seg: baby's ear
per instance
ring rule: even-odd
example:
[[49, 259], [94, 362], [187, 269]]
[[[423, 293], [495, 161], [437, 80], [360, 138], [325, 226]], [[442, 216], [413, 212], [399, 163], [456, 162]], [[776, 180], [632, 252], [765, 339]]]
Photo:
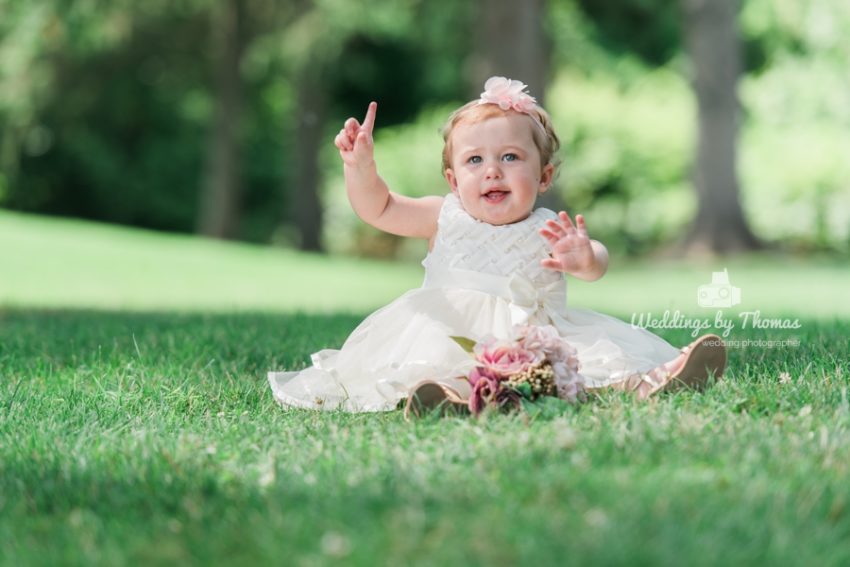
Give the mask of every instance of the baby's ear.
[[555, 169], [553, 164], [549, 163], [544, 166], [542, 171], [540, 180], [539, 193], [545, 193], [550, 187], [554, 177], [554, 173]]
[[444, 176], [453, 192], [457, 192], [457, 180], [452, 169], [448, 167], [444, 172]]

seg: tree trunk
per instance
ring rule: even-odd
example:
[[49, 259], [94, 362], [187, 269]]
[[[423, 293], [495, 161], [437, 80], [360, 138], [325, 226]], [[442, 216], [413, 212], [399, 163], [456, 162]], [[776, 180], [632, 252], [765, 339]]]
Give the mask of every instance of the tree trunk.
[[529, 91], [542, 106], [544, 99], [545, 89], [549, 79], [551, 44], [543, 28], [546, 0], [529, 0], [523, 3], [512, 0], [480, 0], [479, 14], [482, 19], [481, 25], [476, 27], [476, 52], [473, 56], [471, 74], [474, 79], [472, 97], [477, 96], [482, 91], [485, 80], [491, 76], [503, 76], [524, 82], [529, 86]]
[[205, 175], [200, 204], [196, 230], [201, 234], [217, 238], [234, 238], [237, 234], [239, 224], [242, 166], [240, 154], [241, 148], [241, 127], [243, 111], [243, 85], [240, 73], [240, 66], [245, 47], [243, 1], [239, 0], [222, 0], [213, 7], [212, 30], [212, 44], [215, 82], [215, 100], [214, 119], [208, 149]]
[[699, 253], [719, 253], [755, 249], [759, 243], [748, 227], [740, 204], [736, 162], [739, 107], [737, 84], [741, 71], [741, 47], [736, 23], [737, 0], [683, 0], [685, 40], [693, 71], [693, 86], [698, 106], [698, 133], [694, 179], [698, 202], [698, 210], [685, 243], [686, 250]]
[[[550, 79], [551, 42], [543, 26], [547, 0], [530, 0], [523, 2], [512, 0], [479, 0], [479, 13], [482, 20], [481, 25], [476, 27], [476, 48], [471, 63], [471, 74], [473, 81], [471, 97], [475, 98], [483, 89], [484, 82], [491, 76], [503, 76], [527, 83], [529, 93], [543, 106], [545, 99], [545, 91]], [[538, 199], [537, 205], [555, 209], [563, 209], [563, 202], [557, 189], [553, 188]]]
[[300, 236], [300, 250], [321, 251], [322, 211], [319, 189], [321, 181], [319, 162], [320, 147], [323, 142], [322, 133], [325, 121], [325, 97], [315, 68], [307, 64], [300, 74], [297, 83], [298, 111], [296, 129], [295, 183], [291, 201], [293, 219]]

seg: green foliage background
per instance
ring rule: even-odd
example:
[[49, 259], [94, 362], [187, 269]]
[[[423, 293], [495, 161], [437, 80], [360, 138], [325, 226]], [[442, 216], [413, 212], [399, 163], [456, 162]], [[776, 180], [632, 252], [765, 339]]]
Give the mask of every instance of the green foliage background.
[[[595, 234], [615, 251], [639, 254], [670, 242], [683, 232], [696, 211], [690, 176], [697, 111], [687, 79], [688, 63], [680, 52], [661, 65], [649, 66], [647, 62], [666, 58], [663, 53], [648, 53], [640, 60], [641, 48], [626, 52], [593, 38], [601, 33], [571, 2], [552, 3], [550, 22], [558, 67], [547, 94], [546, 103], [562, 141], [562, 165], [557, 186], [570, 210], [584, 213]], [[755, 232], [768, 241], [780, 242], [792, 250], [850, 251], [850, 122], [850, 75], [843, 71], [850, 59], [850, 41], [840, 31], [850, 24], [850, 7], [836, 3], [807, 4], [748, 0], [741, 10], [740, 23], [750, 69], [738, 87], [743, 105], [739, 165], [743, 208]], [[436, 133], [455, 104], [426, 109], [414, 123], [382, 129], [377, 140], [377, 160], [391, 187], [411, 195], [439, 194], [449, 190], [438, 172], [441, 141]], [[347, 236], [372, 232], [351, 215], [344, 197], [342, 177], [333, 148], [328, 148], [326, 164], [330, 177], [325, 198], [336, 221], [330, 225], [327, 237], [339, 250], [350, 250], [366, 239]], [[664, 20], [658, 33], [672, 41], [676, 38]], [[421, 254], [421, 245], [402, 244], [411, 257]], [[340, 223], [349, 229], [339, 238]]]
[[[178, 232], [194, 231], [213, 106], [209, 0], [145, 3], [0, 0], [0, 207], [92, 219]], [[331, 141], [345, 116], [361, 115], [369, 99], [379, 100], [378, 165], [395, 190], [412, 195], [445, 193], [439, 170], [439, 126], [451, 110], [478, 91], [467, 79], [476, 4], [434, 0], [366, 1], [356, 4], [335, 0], [315, 1], [307, 13], [265, 0], [248, 1], [252, 30], [242, 70], [245, 86], [243, 240], [289, 243], [294, 160], [295, 92], [300, 68], [315, 68], [330, 99], [323, 190], [327, 209], [326, 240], [333, 251], [420, 256], [422, 245], [381, 242], [352, 215], [341, 190], [341, 169]], [[584, 211], [597, 236], [618, 252], [641, 253], [674, 240], [691, 220], [695, 206], [689, 179], [694, 131], [694, 99], [687, 82], [689, 64], [681, 52], [676, 3], [669, 0], [612, 2], [550, 0], [546, 22], [553, 49], [553, 73], [545, 101], [564, 143], [559, 189], [570, 209]], [[744, 209], [757, 235], [795, 249], [849, 251], [850, 240], [850, 75], [849, 5], [842, 1], [744, 0], [739, 19], [746, 49], [747, 73], [739, 88], [743, 105], [740, 171]]]

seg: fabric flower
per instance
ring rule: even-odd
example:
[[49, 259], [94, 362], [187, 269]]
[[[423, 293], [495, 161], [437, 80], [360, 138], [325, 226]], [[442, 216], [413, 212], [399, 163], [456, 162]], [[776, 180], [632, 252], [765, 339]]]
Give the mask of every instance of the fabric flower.
[[475, 367], [470, 373], [468, 377], [468, 381], [470, 386], [474, 387], [479, 380], [484, 379], [493, 380], [498, 382], [500, 377], [498, 375], [487, 369], [482, 367]]
[[577, 372], [578, 368], [577, 350], [559, 335], [556, 328], [550, 325], [544, 326], [529, 326], [521, 327], [515, 331], [520, 336], [519, 343], [523, 348], [547, 359], [553, 364], [561, 362]]
[[524, 91], [528, 87], [519, 80], [513, 80], [503, 77], [494, 76], [489, 78], [485, 83], [484, 90], [480, 95], [479, 104], [496, 104], [503, 110], [513, 109], [518, 112], [529, 114], [535, 107], [536, 103], [536, 99]]
[[544, 358], [541, 353], [530, 351], [526, 349], [519, 343], [515, 341], [497, 340], [491, 337], [475, 345], [474, 352], [476, 360], [487, 370], [501, 378], [507, 378], [515, 374], [522, 372], [535, 365], [542, 362]]
[[584, 379], [580, 374], [571, 371], [566, 374], [566, 380], [564, 375], [559, 375], [555, 369], [555, 382], [557, 397], [572, 403], [577, 402], [584, 392]]
[[472, 389], [468, 403], [470, 411], [476, 416], [486, 407], [496, 399], [501, 387], [497, 378], [492, 376], [487, 373], [480, 373]]
[[525, 349], [539, 353], [544, 356], [551, 354], [559, 354], [566, 344], [560, 336], [557, 330], [551, 325], [540, 326], [534, 325], [527, 325], [513, 329], [514, 333], [519, 337], [518, 341]]
[[584, 379], [579, 373], [579, 364], [575, 348], [562, 338], [554, 327], [550, 325], [543, 326], [527, 326], [516, 329], [516, 333], [521, 337], [518, 342], [524, 349], [544, 358], [551, 364], [554, 375], [554, 380], [559, 398], [575, 402], [584, 385]]
[[467, 377], [472, 390], [468, 403], [470, 411], [475, 415], [479, 414], [490, 405], [504, 410], [522, 408], [523, 399], [533, 401], [543, 396], [554, 396], [572, 403], [585, 399], [585, 379], [579, 372], [579, 363], [576, 349], [560, 336], [559, 331], [552, 325], [527, 325], [513, 327], [510, 340], [488, 337], [476, 343], [468, 339], [459, 342], [462, 346], [467, 343], [478, 364]]

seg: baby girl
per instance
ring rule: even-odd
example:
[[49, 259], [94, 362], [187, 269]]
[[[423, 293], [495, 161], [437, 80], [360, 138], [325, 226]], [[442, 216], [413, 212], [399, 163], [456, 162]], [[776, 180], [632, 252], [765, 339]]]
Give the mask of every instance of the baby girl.
[[426, 239], [429, 244], [423, 287], [410, 291], [365, 319], [351, 334], [340, 350], [323, 350], [313, 355], [311, 366], [299, 372], [269, 373], [269, 379], [276, 399], [285, 406], [354, 411], [391, 411], [404, 400], [413, 411], [441, 402], [464, 404], [470, 393], [466, 377], [476, 364], [451, 336], [508, 338], [516, 325], [551, 325], [577, 352], [582, 377], [588, 390], [610, 388], [632, 392], [641, 399], [681, 387], [702, 388], [712, 376], [719, 379], [726, 365], [726, 351], [719, 337], [706, 335], [680, 351], [653, 334], [603, 314], [567, 307], [565, 275], [589, 281], [600, 279], [609, 267], [606, 246], [590, 238], [584, 217], [535, 207], [537, 196], [552, 188], [559, 142], [549, 116], [519, 82], [495, 76], [487, 81], [481, 96], [453, 112], [443, 129], [442, 171], [451, 193], [414, 199], [391, 192], [378, 173], [374, 158], [372, 134], [378, 105], [372, 101], [362, 123], [350, 117], [334, 140], [343, 162], [347, 194], [355, 213], [371, 226], [396, 235]]

